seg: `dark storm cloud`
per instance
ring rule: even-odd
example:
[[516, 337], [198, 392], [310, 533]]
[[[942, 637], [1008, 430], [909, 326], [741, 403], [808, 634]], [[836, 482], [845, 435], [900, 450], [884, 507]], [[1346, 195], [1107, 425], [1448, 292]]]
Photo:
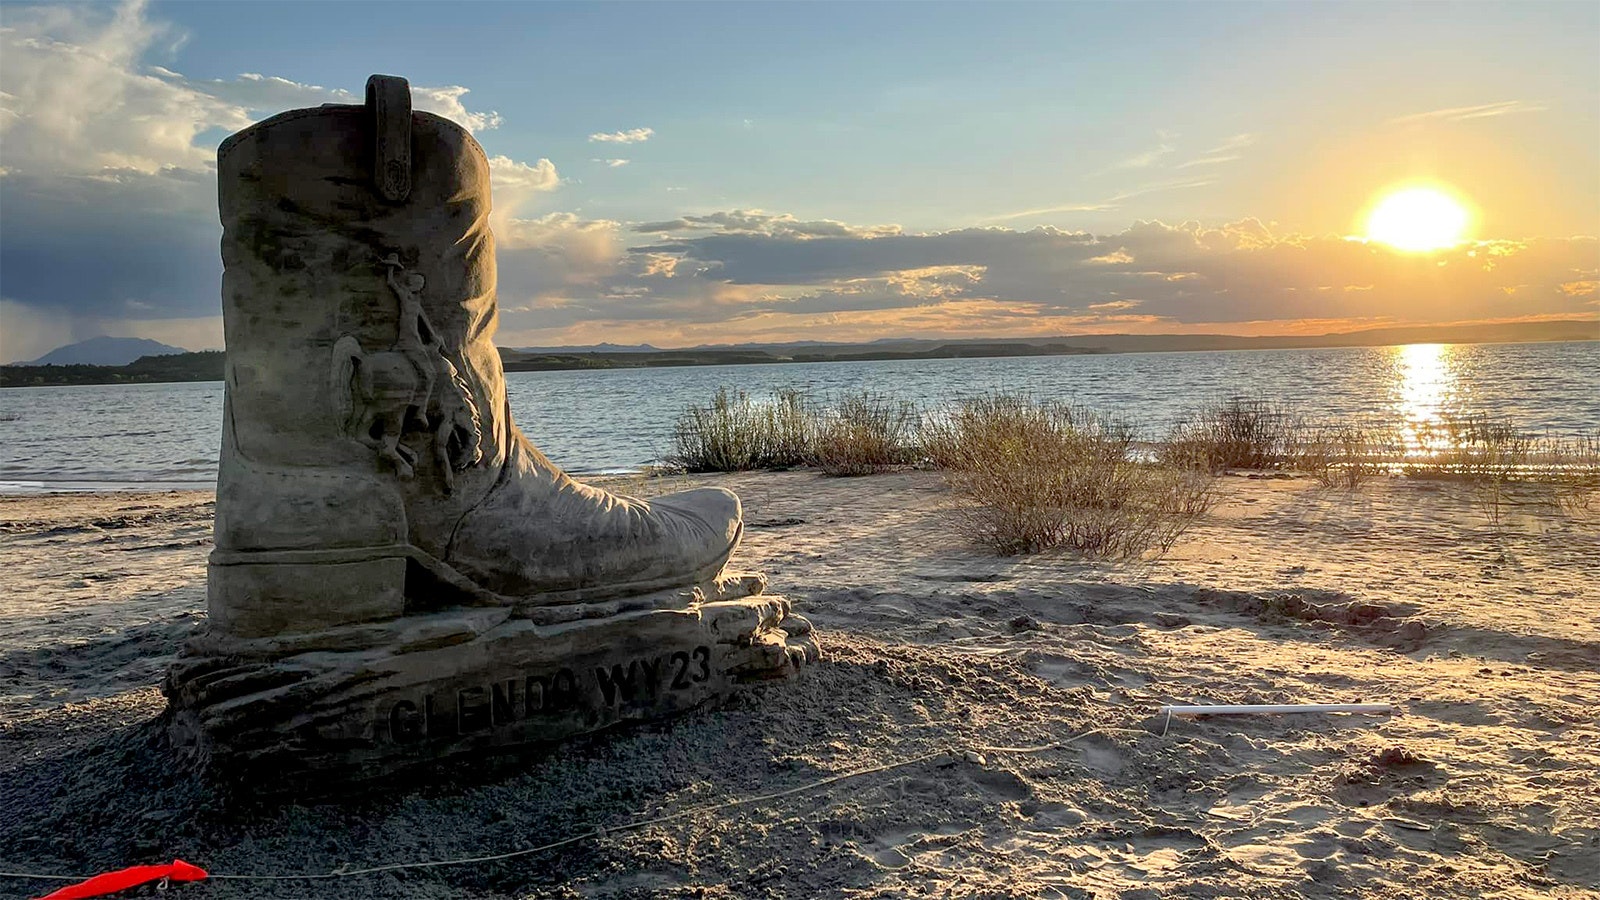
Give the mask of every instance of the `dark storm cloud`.
[[[185, 35], [150, 16], [143, 2], [118, 4], [9, 5], [0, 34], [0, 306], [0, 359], [28, 358], [66, 339], [160, 327], [207, 343], [218, 336], [219, 271], [214, 140], [281, 109], [360, 100], [349, 93], [252, 73], [229, 79], [194, 79], [144, 61], [148, 54], [181, 43]], [[499, 115], [466, 109], [464, 86], [413, 87], [415, 106], [450, 117], [473, 131], [496, 127]], [[500, 168], [515, 181], [539, 170], [507, 161]]]
[[38, 177], [13, 174], [0, 179], [0, 204], [7, 222], [0, 245], [0, 297], [25, 305], [51, 309], [65, 315], [141, 319], [218, 314], [221, 266], [216, 246], [221, 233], [214, 210], [215, 182], [209, 174], [170, 170], [157, 174], [124, 172], [93, 176]]

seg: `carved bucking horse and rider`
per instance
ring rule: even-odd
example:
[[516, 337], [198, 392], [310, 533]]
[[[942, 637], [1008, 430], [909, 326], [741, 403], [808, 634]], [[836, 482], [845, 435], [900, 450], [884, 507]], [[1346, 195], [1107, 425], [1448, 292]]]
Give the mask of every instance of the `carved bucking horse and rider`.
[[399, 306], [397, 337], [390, 350], [366, 353], [353, 335], [345, 335], [335, 343], [332, 366], [333, 394], [339, 407], [335, 411], [347, 434], [374, 449], [403, 479], [413, 477], [416, 460], [413, 450], [400, 442], [407, 432], [424, 432], [432, 442], [432, 453], [446, 493], [453, 491], [454, 473], [477, 464], [481, 453], [480, 416], [469, 388], [443, 350], [443, 344], [422, 308], [421, 295], [426, 279], [418, 273], [407, 273], [397, 254], [392, 253], [378, 261]]

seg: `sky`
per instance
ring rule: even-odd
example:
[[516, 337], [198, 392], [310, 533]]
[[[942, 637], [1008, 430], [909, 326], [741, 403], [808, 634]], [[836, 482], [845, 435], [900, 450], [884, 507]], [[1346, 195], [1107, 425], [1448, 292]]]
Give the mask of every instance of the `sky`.
[[[96, 334], [149, 337], [192, 349], [221, 347], [215, 147], [227, 135], [284, 109], [358, 100], [370, 73], [407, 76], [417, 105], [471, 129], [492, 161], [503, 347], [649, 343], [664, 347], [738, 342], [1009, 337], [1118, 332], [1321, 333], [1384, 325], [1600, 317], [1600, 11], [1597, 3], [611, 3], [152, 3], [40, 5], [0, 2], [0, 361], [18, 361]], [[1445, 191], [1471, 214], [1461, 241], [1431, 252], [1406, 252], [1366, 238], [1364, 217], [1388, 192], [1422, 183]]]

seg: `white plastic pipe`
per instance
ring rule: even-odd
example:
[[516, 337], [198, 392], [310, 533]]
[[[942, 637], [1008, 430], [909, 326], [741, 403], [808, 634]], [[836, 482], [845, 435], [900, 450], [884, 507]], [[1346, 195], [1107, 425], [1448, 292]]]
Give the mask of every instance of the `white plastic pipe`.
[[1393, 712], [1393, 704], [1383, 703], [1361, 704], [1262, 704], [1240, 705], [1170, 705], [1161, 707], [1159, 712], [1168, 716], [1187, 717], [1210, 715], [1237, 715], [1303, 713], [1340, 713], [1389, 714]]

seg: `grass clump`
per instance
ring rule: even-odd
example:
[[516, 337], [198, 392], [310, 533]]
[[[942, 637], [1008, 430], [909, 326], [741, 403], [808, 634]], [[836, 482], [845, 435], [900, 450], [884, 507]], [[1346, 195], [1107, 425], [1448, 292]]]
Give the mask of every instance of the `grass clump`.
[[1600, 492], [1600, 433], [1591, 433], [1568, 439], [1548, 438], [1541, 441], [1536, 456], [1538, 468], [1534, 478], [1552, 493], [1555, 504], [1571, 512], [1589, 509], [1594, 495]]
[[1076, 408], [1017, 395], [991, 395], [967, 400], [924, 425], [923, 449], [929, 461], [940, 469], [960, 502], [955, 511], [957, 527], [969, 538], [1000, 553], [1015, 554], [1065, 547], [1085, 556], [1127, 559], [1152, 551], [1165, 552], [1183, 531], [1210, 508], [1212, 479], [1209, 473], [1162, 463], [1139, 463], [1130, 456], [1134, 436], [1130, 428]]
[[913, 445], [920, 417], [914, 404], [871, 392], [842, 396], [831, 408], [816, 413], [811, 420], [808, 461], [830, 476], [854, 476], [883, 472], [909, 463], [914, 455]]
[[688, 407], [677, 421], [674, 430], [674, 452], [665, 460], [669, 468], [693, 473], [738, 471], [816, 466], [828, 475], [860, 475], [885, 471], [911, 462], [920, 415], [913, 404], [870, 392], [843, 396], [827, 409], [812, 403], [805, 393], [792, 389], [777, 390], [769, 400], [755, 400], [747, 392], [721, 387], [708, 405]]
[[1424, 452], [1407, 466], [1407, 473], [1415, 477], [1441, 479], [1458, 479], [1473, 483], [1484, 481], [1513, 481], [1528, 472], [1535, 450], [1536, 440], [1509, 420], [1479, 414], [1445, 415], [1439, 421], [1417, 425], [1416, 439]]
[[1509, 514], [1520, 508], [1586, 510], [1594, 493], [1600, 489], [1600, 435], [1587, 435], [1568, 440], [1532, 435], [1508, 420], [1480, 414], [1448, 416], [1418, 432], [1421, 445], [1436, 448], [1405, 464], [1406, 475], [1413, 478], [1456, 480], [1469, 485], [1474, 499], [1494, 529], [1502, 529]]
[[806, 464], [809, 455], [815, 411], [805, 393], [797, 389], [785, 388], [774, 392], [772, 402], [764, 410], [764, 423], [765, 450], [761, 457], [761, 468], [778, 469], [792, 468]]
[[1201, 408], [1193, 412], [1175, 427], [1158, 449], [1158, 456], [1170, 465], [1215, 472], [1231, 469], [1269, 469], [1292, 462], [1298, 427], [1284, 407], [1266, 400], [1234, 397]]
[[1313, 427], [1294, 448], [1294, 467], [1317, 479], [1325, 487], [1355, 491], [1372, 478], [1386, 473], [1391, 467], [1384, 459], [1391, 442], [1375, 429], [1345, 423]]
[[803, 394], [793, 390], [777, 391], [770, 402], [757, 402], [745, 391], [720, 388], [708, 406], [690, 406], [677, 420], [674, 430], [674, 451], [666, 460], [671, 468], [693, 473], [739, 471], [793, 467], [804, 463], [808, 455], [811, 412]]
[[1509, 421], [1481, 415], [1450, 416], [1419, 430], [1419, 441], [1424, 447], [1437, 446], [1419, 460], [1408, 465], [1407, 474], [1415, 478], [1460, 480], [1471, 488], [1474, 500], [1497, 531], [1503, 527], [1509, 509], [1528, 499], [1542, 506], [1536, 498], [1519, 497], [1518, 484], [1529, 482], [1533, 470], [1530, 464], [1535, 441]]

